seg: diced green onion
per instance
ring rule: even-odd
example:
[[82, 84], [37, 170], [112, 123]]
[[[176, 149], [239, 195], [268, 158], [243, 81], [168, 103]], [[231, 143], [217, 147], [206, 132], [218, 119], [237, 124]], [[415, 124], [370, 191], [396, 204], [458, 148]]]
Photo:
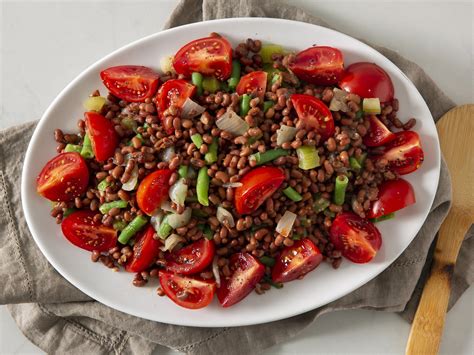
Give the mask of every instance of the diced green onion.
[[364, 100], [363, 98], [363, 103], [362, 108], [365, 113], [374, 114], [379, 114], [381, 113], [381, 109], [380, 102], [379, 98], [365, 98]]
[[358, 161], [360, 166], [363, 168], [365, 163], [365, 161], [367, 157], [367, 153], [362, 153], [358, 159], [357, 157], [357, 161]]
[[173, 229], [167, 220], [167, 216], [165, 216], [165, 217], [161, 222], [159, 228], [157, 232], [158, 236], [162, 239], [166, 239], [171, 233]]
[[335, 213], [327, 209], [324, 212], [323, 211], [324, 215], [328, 217], [333, 218], [335, 217]]
[[208, 198], [210, 179], [207, 172], [208, 168], [206, 167], [202, 167], [199, 171], [197, 179], [196, 191], [197, 193], [198, 201], [201, 205], [208, 206], [209, 206], [209, 198]]
[[323, 212], [327, 208], [329, 207], [330, 203], [328, 200], [322, 197], [321, 197], [317, 199], [316, 200], [313, 206], [314, 211], [317, 213]]
[[127, 244], [130, 239], [147, 224], [148, 220], [145, 216], [141, 215], [138, 215], [122, 230], [118, 238], [118, 241], [122, 244]]
[[250, 99], [251, 99], [250, 95], [246, 94], [244, 94], [243, 96], [242, 94], [241, 100], [240, 115], [241, 117], [245, 117], [250, 109]]
[[112, 184], [105, 179], [103, 179], [98, 185], [98, 190], [102, 192], [104, 192], [105, 191], [107, 187], [111, 185]]
[[272, 55], [275, 54], [283, 54], [284, 52], [283, 48], [281, 45], [273, 44], [267, 44], [262, 46], [260, 51], [259, 53], [262, 59], [263, 64], [264, 63], [271, 63], [273, 62]]
[[64, 150], [66, 152], [75, 152], [80, 153], [82, 149], [83, 148], [79, 145], [69, 144], [67, 144]]
[[349, 161], [351, 169], [355, 171], [355, 172], [359, 172], [362, 168], [362, 167], [359, 162], [355, 157], [350, 157]]
[[208, 152], [205, 154], [204, 159], [208, 165], [212, 164], [216, 162], [217, 162], [218, 156], [217, 157], [218, 147], [218, 139], [215, 137], [214, 137], [212, 142], [208, 147]]
[[126, 226], [127, 225], [125, 221], [121, 220], [118, 220], [113, 223], [113, 228], [116, 230], [122, 231]]
[[228, 83], [229, 89], [234, 90], [237, 86], [240, 80], [241, 74], [241, 66], [239, 61], [237, 60], [233, 60], [232, 63], [232, 71], [231, 76], [228, 80]]
[[71, 214], [77, 210], [74, 208], [68, 208], [63, 212], [63, 216], [64, 218], [69, 216]]
[[261, 263], [267, 266], [272, 267], [275, 265], [275, 259], [272, 257], [267, 256], [263, 256], [259, 259]]
[[315, 146], [302, 146], [298, 148], [297, 149], [297, 154], [299, 161], [299, 168], [306, 170], [312, 169], [319, 166], [320, 165], [320, 161], [319, 156], [317, 150]]
[[337, 205], [342, 205], [344, 202], [345, 198], [345, 194], [348, 184], [349, 180], [347, 176], [345, 175], [341, 175], [336, 177], [335, 183], [334, 196], [334, 203]]
[[134, 120], [128, 117], [122, 118], [121, 125], [127, 129], [135, 131], [137, 127], [137, 122]]
[[106, 98], [101, 96], [92, 96], [94, 97], [89, 97], [83, 104], [84, 108], [88, 111], [93, 111], [100, 112], [106, 102]]
[[209, 225], [205, 224], [198, 224], [198, 226], [197, 226], [203, 233], [205, 238], [209, 240], [212, 240], [213, 238], [213, 233]]
[[126, 208], [128, 204], [128, 202], [123, 200], [116, 200], [118, 201], [114, 201], [102, 204], [99, 208], [99, 211], [104, 215], [108, 213], [111, 209], [116, 208], [120, 208], [118, 209], [125, 208]]
[[220, 84], [219, 80], [214, 77], [204, 77], [202, 81], [202, 89], [210, 93], [214, 93], [220, 89]]
[[84, 137], [83, 145], [80, 153], [82, 157], [83, 157], [87, 159], [91, 159], [94, 157], [94, 153], [93, 151], [91, 142], [90, 137], [88, 133], [86, 133], [86, 135]]
[[181, 178], [186, 179], [188, 174], [188, 166], [184, 165], [180, 165], [179, 169], [178, 170], [178, 174]]
[[264, 101], [263, 110], [264, 108], [264, 113], [266, 113], [270, 108], [274, 106], [274, 102], [272, 101]]
[[281, 71], [278, 69], [273, 67], [273, 64], [270, 64], [268, 63], [263, 65], [263, 72], [264, 70], [267, 74], [267, 83], [271, 82], [273, 78], [275, 73], [279, 73]]
[[282, 156], [286, 156], [289, 154], [288, 150], [287, 150], [279, 148], [270, 150], [262, 153], [260, 152], [253, 154], [248, 158], [251, 160], [255, 160], [257, 166], [260, 165], [264, 164], [270, 161], [272, 161]]
[[198, 133], [195, 134], [191, 136], [191, 138], [192, 141], [198, 149], [200, 149], [203, 143], [203, 141], [202, 136]]
[[145, 122], [143, 126], [144, 129], [146, 130], [150, 127], [149, 124]]
[[298, 202], [302, 200], [302, 196], [294, 189], [290, 186], [289, 186], [283, 190], [283, 192], [289, 199], [293, 201]]
[[291, 238], [291, 239], [296, 240], [301, 240], [302, 236], [299, 234], [293, 234]]
[[374, 223], [375, 223], [391, 219], [395, 217], [395, 213], [390, 213], [382, 216], [375, 218], [369, 220], [373, 222]]
[[280, 71], [276, 72], [274, 72], [271, 80], [271, 84], [273, 85], [282, 80], [282, 75]]
[[202, 95], [203, 89], [203, 76], [201, 73], [197, 72], [193, 72], [191, 76], [192, 81], [193, 85], [195, 85], [197, 89], [197, 95]]

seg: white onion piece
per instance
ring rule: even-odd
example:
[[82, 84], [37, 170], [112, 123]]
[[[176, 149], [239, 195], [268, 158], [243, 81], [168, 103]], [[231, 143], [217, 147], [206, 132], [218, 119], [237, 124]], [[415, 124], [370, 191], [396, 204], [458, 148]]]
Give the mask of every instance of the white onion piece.
[[160, 62], [160, 66], [163, 73], [170, 73], [168, 72], [174, 73], [175, 71], [173, 66], [174, 56], [165, 56], [161, 58]]
[[227, 182], [229, 183], [224, 183], [222, 186], [225, 188], [235, 188], [243, 186], [244, 185], [240, 182]]
[[165, 149], [162, 154], [162, 160], [165, 162], [170, 162], [172, 158], [176, 155], [175, 152], [175, 150], [173, 146], [170, 146]]
[[337, 111], [348, 112], [349, 109], [346, 103], [346, 100], [347, 92], [334, 87], [333, 91], [334, 95], [330, 103], [329, 108], [332, 111]]
[[187, 119], [191, 119], [201, 114], [205, 111], [205, 107], [202, 106], [198, 104], [189, 98], [187, 98], [183, 105], [181, 109], [181, 118]]
[[229, 110], [222, 115], [216, 122], [217, 127], [222, 130], [229, 132], [237, 136], [240, 136], [244, 134], [248, 131], [249, 127], [248, 123], [233, 111]]
[[282, 125], [277, 131], [277, 145], [280, 146], [284, 143], [287, 142], [291, 142], [296, 135], [297, 131], [298, 130], [294, 127], [289, 126], [285, 125]]
[[160, 228], [161, 222], [163, 218], [163, 213], [160, 211], [159, 211], [150, 217], [150, 224], [152, 225], [156, 232], [158, 232], [159, 228]]
[[178, 245], [178, 244], [186, 242], [185, 241], [185, 239], [183, 237], [176, 234], [172, 234], [166, 238], [164, 242], [164, 245], [160, 246], [160, 250], [164, 251], [173, 251]]
[[138, 167], [136, 164], [133, 170], [132, 170], [130, 179], [125, 183], [122, 185], [122, 189], [126, 191], [132, 191], [136, 188], [138, 180]]
[[165, 201], [163, 201], [160, 207], [161, 209], [162, 210], [168, 212], [175, 212], [175, 211], [171, 206], [171, 202], [167, 200]]
[[219, 206], [217, 209], [217, 211], [216, 216], [219, 222], [224, 225], [227, 226], [227, 225], [232, 228], [235, 226], [235, 223], [233, 215], [223, 207]]
[[286, 211], [284, 215], [282, 216], [277, 225], [276, 230], [278, 233], [286, 237], [288, 237], [292, 229], [292, 228], [297, 216], [296, 214], [289, 211]]
[[212, 271], [216, 282], [217, 288], [219, 288], [221, 283], [221, 282], [218, 265], [217, 262], [218, 262], [218, 258], [216, 255], [213, 260], [212, 267]]
[[187, 195], [188, 187], [183, 178], [181, 178], [178, 180], [170, 187], [169, 192], [169, 196], [172, 202], [176, 203], [176, 204], [181, 206], [184, 205], [185, 201]]
[[191, 218], [192, 213], [192, 209], [190, 208], [186, 208], [182, 214], [173, 213], [173, 214], [168, 215], [167, 220], [168, 224], [174, 229], [182, 227], [188, 224]]

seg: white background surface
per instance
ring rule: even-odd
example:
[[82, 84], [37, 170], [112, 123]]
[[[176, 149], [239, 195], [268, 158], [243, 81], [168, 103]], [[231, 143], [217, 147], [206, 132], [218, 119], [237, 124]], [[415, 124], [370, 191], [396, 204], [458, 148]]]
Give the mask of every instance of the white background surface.
[[[65, 1], [61, 2], [25, 1], [0, 1], [0, 51], [1, 84], [0, 89], [0, 128], [39, 118], [44, 110], [64, 86], [85, 68], [106, 54], [134, 40], [159, 30], [177, 2], [176, 0], [133, 1]], [[450, 97], [459, 104], [473, 102], [473, 5], [471, 1], [452, 2], [444, 1], [365, 1], [353, 2], [328, 0], [322, 1], [294, 0], [293, 3], [323, 18], [341, 31], [397, 50], [403, 55], [421, 65]], [[345, 311], [322, 316], [316, 323], [290, 342], [269, 349], [265, 354], [362, 353], [366, 354], [385, 353], [398, 354], [403, 353], [410, 326], [397, 315], [372, 311]], [[474, 354], [473, 300], [474, 292], [471, 287], [448, 315], [441, 351], [444, 354]], [[0, 354], [26, 354], [41, 353], [20, 332], [4, 307], [0, 307]], [[160, 347], [156, 353], [174, 353]]]

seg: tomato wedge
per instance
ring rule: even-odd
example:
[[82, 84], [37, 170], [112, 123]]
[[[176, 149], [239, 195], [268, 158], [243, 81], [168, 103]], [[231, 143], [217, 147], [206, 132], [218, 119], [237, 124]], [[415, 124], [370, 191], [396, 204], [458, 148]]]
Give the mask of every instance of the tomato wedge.
[[191, 76], [192, 72], [198, 72], [207, 75], [212, 75], [221, 80], [227, 79], [230, 76], [232, 68], [232, 48], [229, 42], [223, 37], [207, 37], [194, 40], [181, 48], [175, 55], [173, 63], [174, 68], [178, 74], [184, 74], [187, 78]]
[[125, 267], [128, 272], [139, 272], [143, 271], [152, 265], [155, 260], [158, 256], [160, 251], [159, 247], [163, 244], [160, 241], [154, 238], [155, 232], [153, 226], [149, 225], [148, 227], [141, 231], [135, 239], [135, 243], [133, 246], [133, 254], [132, 258], [128, 260]]
[[175, 253], [166, 254], [166, 270], [183, 275], [191, 275], [202, 271], [213, 262], [215, 250], [214, 242], [210, 240], [203, 238], [179, 250]]
[[159, 270], [159, 278], [160, 284], [164, 292], [172, 301], [180, 306], [190, 309], [199, 309], [205, 307], [211, 303], [216, 289], [215, 281], [203, 280], [175, 274], [163, 270]]
[[221, 285], [217, 290], [217, 296], [219, 301], [223, 307], [229, 307], [237, 303], [247, 296], [252, 291], [256, 285], [262, 278], [265, 272], [265, 266], [251, 255], [247, 253], [236, 253], [231, 256], [229, 266], [232, 272], [231, 277], [221, 279]]
[[378, 199], [373, 204], [368, 214], [368, 218], [375, 218], [383, 216], [404, 208], [415, 203], [416, 201], [415, 194], [412, 185], [407, 181], [403, 179], [386, 181], [381, 185], [379, 186]]
[[160, 207], [162, 202], [168, 197], [169, 185], [169, 180], [173, 170], [167, 169], [160, 169], [162, 170], [157, 170], [145, 177], [141, 182], [138, 188], [136, 198], [138, 206], [143, 212], [149, 215], [152, 215], [156, 209]]
[[305, 125], [307, 129], [314, 129], [320, 134], [323, 141], [325, 141], [333, 135], [335, 131], [334, 121], [331, 113], [328, 107], [320, 100], [311, 95], [301, 94], [293, 94], [290, 98], [299, 118]]
[[320, 85], [333, 85], [338, 83], [342, 76], [344, 71], [344, 67], [343, 56], [340, 50], [332, 47], [324, 46], [315, 46], [302, 51], [297, 54], [294, 61], [290, 65], [291, 71], [299, 78], [313, 84]]
[[404, 175], [412, 172], [418, 169], [421, 165], [424, 159], [424, 154], [418, 134], [413, 131], [403, 131], [395, 133], [395, 139], [388, 143], [379, 159], [384, 158], [388, 160], [390, 169], [401, 175]]
[[88, 168], [83, 158], [77, 153], [61, 153], [46, 163], [37, 178], [37, 192], [44, 197], [52, 201], [70, 201], [84, 193], [86, 191], [89, 179], [89, 173]]
[[348, 92], [356, 94], [363, 98], [379, 98], [381, 102], [388, 102], [394, 99], [394, 87], [391, 79], [387, 73], [380, 67], [374, 63], [362, 62], [358, 62], [347, 67], [339, 84], [341, 88]]
[[248, 94], [252, 94], [259, 98], [263, 100], [265, 94], [267, 82], [267, 73], [263, 71], [255, 71], [242, 76], [236, 88], [236, 93], [239, 95]]
[[89, 210], [80, 210], [71, 214], [63, 220], [61, 226], [64, 236], [73, 244], [80, 248], [90, 251], [96, 250], [100, 252], [106, 251], [114, 247], [117, 242], [117, 231], [110, 227], [105, 226], [100, 222], [96, 222], [92, 219], [96, 213]]
[[380, 146], [385, 144], [395, 139], [395, 134], [390, 131], [376, 116], [372, 115], [369, 119], [370, 126], [369, 127], [368, 133], [364, 136], [363, 141], [365, 145], [371, 147]]
[[119, 143], [119, 138], [115, 130], [112, 122], [103, 116], [95, 112], [87, 112], [83, 115], [85, 116], [86, 127], [90, 137], [93, 150], [95, 155], [95, 159], [100, 162], [106, 161], [109, 158], [114, 155], [115, 149]]
[[295, 242], [293, 246], [284, 249], [277, 260], [272, 270], [272, 278], [274, 282], [288, 282], [302, 277], [317, 267], [321, 262], [323, 258], [322, 253], [310, 239], [306, 238]]
[[100, 76], [104, 84], [113, 95], [123, 100], [131, 102], [138, 102], [143, 101], [147, 98], [151, 98], [156, 92], [159, 82], [159, 75], [151, 69], [143, 66], [128, 65], [124, 66], [117, 66], [106, 69], [101, 72]]
[[285, 175], [281, 169], [275, 167], [263, 166], [251, 170], [240, 179], [242, 186], [235, 188], [235, 205], [236, 209], [239, 214], [248, 214], [253, 212], [269, 197], [275, 192], [285, 179]]
[[381, 234], [373, 223], [350, 212], [346, 212], [338, 215], [333, 221], [330, 231], [330, 239], [336, 249], [341, 251], [343, 256], [355, 263], [366, 263], [373, 259], [377, 252], [380, 248], [382, 243]]

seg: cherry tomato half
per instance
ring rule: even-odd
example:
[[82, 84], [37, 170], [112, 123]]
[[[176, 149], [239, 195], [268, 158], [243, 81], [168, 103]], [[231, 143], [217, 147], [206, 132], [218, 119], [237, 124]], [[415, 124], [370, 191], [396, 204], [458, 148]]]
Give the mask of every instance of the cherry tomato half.
[[44, 197], [52, 201], [70, 201], [84, 193], [86, 191], [89, 179], [89, 173], [88, 168], [83, 158], [77, 153], [61, 153], [46, 163], [44, 167], [37, 178], [37, 192]]
[[151, 216], [155, 210], [160, 207], [163, 201], [168, 198], [169, 186], [169, 180], [173, 170], [167, 169], [161, 169], [155, 171], [144, 178], [141, 182], [138, 188], [136, 198], [138, 206], [143, 212]]
[[358, 62], [347, 67], [339, 84], [341, 88], [348, 92], [356, 94], [363, 98], [379, 98], [381, 102], [388, 102], [394, 99], [394, 87], [391, 79], [387, 73], [380, 67], [374, 63], [362, 62]]
[[174, 253], [166, 254], [166, 270], [183, 275], [191, 275], [202, 271], [213, 262], [215, 250], [214, 242], [210, 240], [203, 238], [181, 249]]
[[132, 258], [128, 260], [125, 267], [128, 272], [134, 272], [134, 273], [143, 271], [152, 265], [154, 261], [158, 256], [160, 249], [159, 249], [162, 244], [160, 241], [154, 238], [155, 232], [153, 226], [149, 225], [148, 227], [141, 231], [135, 239], [135, 243], [133, 246], [133, 254]]
[[100, 76], [104, 84], [113, 95], [123, 100], [131, 102], [139, 102], [143, 101], [147, 98], [151, 98], [156, 92], [159, 82], [159, 75], [151, 69], [143, 66], [128, 65], [126, 66], [117, 66], [106, 69], [101, 72]]
[[173, 66], [177, 73], [190, 77], [193, 72], [198, 72], [207, 75], [212, 75], [221, 80], [227, 79], [231, 75], [232, 67], [232, 49], [230, 44], [224, 37], [208, 37], [194, 40], [182, 47], [176, 54], [173, 62]]
[[211, 303], [216, 289], [215, 281], [201, 280], [187, 276], [183, 276], [175, 274], [163, 270], [159, 270], [159, 278], [160, 284], [164, 292], [172, 301], [180, 306], [190, 309], [197, 309], [205, 307]]
[[320, 134], [323, 141], [325, 141], [333, 135], [335, 131], [334, 121], [331, 113], [328, 107], [320, 100], [311, 95], [301, 94], [293, 94], [290, 98], [299, 118], [305, 125], [306, 129], [314, 129]]
[[285, 248], [277, 259], [272, 271], [272, 278], [274, 282], [288, 282], [302, 277], [317, 267], [322, 261], [323, 257], [320, 251], [310, 239], [306, 238], [295, 242], [293, 246]]
[[380, 248], [382, 243], [381, 234], [372, 222], [362, 218], [351, 212], [347, 212], [338, 215], [333, 221], [330, 231], [330, 239], [336, 249], [341, 251], [343, 256], [355, 263], [366, 263], [373, 259], [377, 252]]
[[231, 277], [226, 277], [221, 280], [221, 285], [217, 290], [217, 296], [219, 301], [223, 307], [229, 307], [237, 303], [247, 296], [252, 291], [256, 285], [262, 278], [265, 272], [265, 267], [256, 259], [251, 255], [247, 253], [236, 253], [231, 256], [229, 266], [232, 272]]
[[105, 226], [100, 222], [95, 222], [93, 218], [96, 213], [89, 210], [80, 210], [69, 215], [63, 220], [61, 226], [64, 236], [73, 244], [80, 248], [90, 251], [96, 250], [100, 252], [106, 251], [116, 246], [117, 239], [117, 231], [110, 227]]
[[344, 69], [343, 57], [341, 51], [333, 47], [321, 46], [315, 46], [300, 52], [296, 55], [295, 60], [290, 65], [291, 71], [299, 78], [313, 84], [320, 85], [332, 85], [337, 84], [343, 75]]
[[241, 78], [236, 88], [236, 92], [238, 95], [249, 94], [253, 94], [263, 100], [265, 94], [267, 82], [267, 73], [263, 71], [255, 71], [247, 74], [242, 77]]
[[372, 205], [368, 213], [368, 218], [375, 218], [383, 216], [404, 208], [415, 203], [416, 202], [415, 195], [412, 185], [407, 181], [403, 179], [386, 181], [381, 185], [379, 187], [378, 198]]
[[396, 138], [395, 134], [390, 131], [376, 116], [372, 115], [369, 119], [370, 127], [369, 125], [368, 133], [364, 136], [363, 141], [365, 145], [371, 147], [380, 146], [386, 144]]
[[90, 137], [92, 146], [96, 160], [100, 162], [106, 161], [109, 158], [114, 155], [115, 149], [119, 143], [119, 138], [115, 130], [112, 122], [103, 116], [95, 112], [87, 112], [83, 115], [85, 116], [86, 127]]
[[248, 214], [253, 212], [269, 197], [275, 192], [285, 179], [285, 176], [281, 169], [275, 167], [263, 166], [251, 170], [240, 179], [242, 186], [235, 188], [235, 205], [236, 209], [239, 214]]
[[388, 143], [383, 151], [383, 154], [378, 158], [380, 159], [384, 158], [388, 160], [390, 169], [401, 175], [404, 175], [412, 172], [418, 169], [421, 165], [424, 159], [424, 154], [418, 134], [412, 131], [403, 131], [395, 133], [395, 139]]

